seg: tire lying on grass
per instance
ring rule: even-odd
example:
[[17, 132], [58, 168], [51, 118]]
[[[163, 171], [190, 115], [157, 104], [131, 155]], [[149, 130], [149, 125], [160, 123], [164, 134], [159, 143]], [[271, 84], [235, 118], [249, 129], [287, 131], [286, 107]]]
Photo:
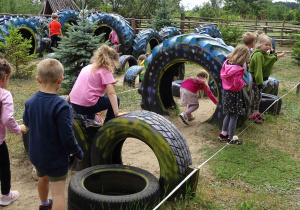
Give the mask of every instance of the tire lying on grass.
[[135, 66], [131, 66], [126, 72], [124, 76], [124, 80], [123, 83], [124, 87], [126, 85], [134, 87], [135, 85], [135, 81], [137, 76], [144, 70], [146, 69], [142, 66], [134, 65]]
[[137, 111], [134, 111], [124, 116], [112, 119], [105, 124], [103, 126], [96, 135], [93, 141], [91, 152], [91, 161], [93, 166], [104, 164], [122, 164], [122, 157], [121, 152], [125, 138], [135, 138], [147, 144], [152, 150], [156, 156], [160, 167], [160, 177], [159, 179], [162, 196], [167, 190], [167, 193], [174, 189], [186, 176], [188, 166], [192, 164], [190, 151], [185, 140], [177, 128], [168, 120], [162, 116], [152, 112], [141, 110]]
[[279, 85], [279, 81], [276, 79], [272, 77], [269, 77], [268, 80], [264, 81], [263, 84], [263, 88], [262, 92], [265, 93], [275, 95], [277, 96], [278, 94]]
[[138, 64], [136, 58], [134, 56], [130, 55], [124, 55], [120, 56], [119, 60], [121, 64], [121, 69], [116, 71], [116, 73], [119, 73], [126, 72], [126, 69], [125, 69], [127, 65], [126, 65], [128, 62], [128, 68], [130, 67]]
[[158, 203], [160, 196], [159, 182], [155, 176], [144, 170], [130, 166], [117, 165], [111, 164], [113, 165], [100, 165], [88, 168], [81, 171], [74, 175], [70, 181], [68, 191], [68, 210], [89, 209], [152, 209]]
[[278, 115], [280, 113], [281, 109], [282, 101], [280, 97], [274, 95], [263, 93], [262, 92], [262, 97], [260, 102], [259, 111], [261, 113], [265, 112], [266, 109], [273, 103], [275, 103], [268, 109], [267, 113], [268, 112], [274, 115]]

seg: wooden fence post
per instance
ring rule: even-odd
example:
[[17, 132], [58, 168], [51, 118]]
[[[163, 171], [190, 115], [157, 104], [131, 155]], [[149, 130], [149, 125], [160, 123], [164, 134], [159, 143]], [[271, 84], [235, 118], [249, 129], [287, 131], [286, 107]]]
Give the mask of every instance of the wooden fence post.
[[131, 26], [133, 29], [133, 34], [136, 34], [136, 29], [135, 18], [132, 18], [130, 22], [131, 22]]
[[183, 35], [184, 32], [184, 22], [182, 21], [185, 21], [185, 14], [183, 11], [181, 14], [181, 21], [180, 26], [180, 30]]
[[[287, 18], [284, 18], [281, 31], [281, 39], [283, 39], [283, 31], [286, 19]], [[280, 41], [280, 48], [282, 45], [282, 41]]]

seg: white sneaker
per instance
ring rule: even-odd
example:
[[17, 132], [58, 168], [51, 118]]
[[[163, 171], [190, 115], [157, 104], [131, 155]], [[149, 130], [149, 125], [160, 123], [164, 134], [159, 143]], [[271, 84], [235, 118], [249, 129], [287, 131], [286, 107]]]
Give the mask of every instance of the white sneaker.
[[182, 121], [187, 125], [189, 125], [188, 120], [188, 118], [186, 114], [182, 113], [179, 115]]
[[10, 192], [9, 196], [3, 195], [0, 197], [0, 205], [5, 206], [9, 205], [9, 204], [18, 199], [19, 195], [18, 191], [10, 191]]

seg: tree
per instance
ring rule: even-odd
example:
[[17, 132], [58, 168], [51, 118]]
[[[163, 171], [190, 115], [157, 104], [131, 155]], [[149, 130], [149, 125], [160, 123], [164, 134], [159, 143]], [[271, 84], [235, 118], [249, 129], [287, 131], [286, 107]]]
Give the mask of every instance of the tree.
[[38, 14], [43, 6], [43, 4], [38, 1], [26, 0], [8, 0], [10, 1], [4, 0], [0, 0], [0, 13], [19, 14]]
[[84, 18], [77, 21], [77, 25], [70, 25], [66, 33], [68, 35], [63, 37], [57, 49], [54, 48], [55, 55], [52, 57], [60, 60], [63, 64], [65, 69], [64, 78], [65, 78], [62, 87], [68, 89], [66, 90], [71, 90], [81, 69], [85, 66], [89, 64], [94, 51], [104, 43], [110, 45], [109, 41], [104, 42], [104, 34], [102, 34], [94, 37], [92, 32], [97, 26], [97, 22], [92, 23]]
[[36, 66], [29, 63], [36, 57], [36, 53], [31, 55], [29, 53], [32, 46], [31, 43], [31, 39], [32, 38], [28, 39], [23, 38], [21, 33], [18, 32], [20, 31], [13, 26], [9, 29], [8, 34], [10, 35], [5, 35], [4, 40], [5, 38], [5, 43], [1, 42], [0, 43], [0, 51], [5, 52], [4, 54], [4, 58], [6, 58], [10, 64], [14, 67], [15, 72], [12, 77], [19, 78], [27, 78], [31, 76], [33, 71], [35, 67]]
[[153, 21], [147, 26], [159, 31], [160, 31], [160, 29], [166, 26], [175, 26], [172, 15], [173, 11], [173, 9], [174, 8], [170, 7], [169, 0], [161, 0], [159, 3], [159, 8], [155, 10], [155, 14], [156, 15], [152, 16]]
[[295, 42], [292, 48], [292, 55], [294, 55], [296, 60], [297, 60], [299, 64], [300, 62], [300, 35], [296, 34], [291, 34], [293, 37], [294, 38], [298, 40], [296, 43]]
[[198, 12], [200, 17], [207, 17], [212, 18], [216, 17], [216, 12], [215, 14], [216, 10], [208, 3], [206, 3], [200, 8], [199, 8]]

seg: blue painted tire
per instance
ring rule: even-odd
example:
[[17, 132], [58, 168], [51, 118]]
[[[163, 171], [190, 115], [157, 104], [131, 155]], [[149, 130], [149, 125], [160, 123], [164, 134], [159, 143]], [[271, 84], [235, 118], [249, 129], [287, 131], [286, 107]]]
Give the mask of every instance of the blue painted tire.
[[132, 55], [137, 58], [142, 54], [145, 54], [146, 52], [147, 45], [150, 44], [151, 51], [154, 47], [155, 47], [162, 42], [159, 34], [156, 30], [152, 29], [146, 29], [139, 31], [139, 32], [134, 40], [133, 46], [133, 50]]
[[202, 24], [198, 26], [199, 27], [194, 29], [194, 33], [201, 34], [207, 34], [214, 38], [222, 38], [220, 30], [216, 25], [212, 24]]
[[42, 53], [42, 36], [40, 32], [41, 23], [36, 19], [32, 17], [30, 18], [21, 17], [17, 16], [10, 16], [2, 20], [2, 24], [0, 26], [0, 30], [1, 34], [0, 37], [0, 41], [4, 42], [4, 35], [8, 35], [9, 37], [9, 29], [14, 25], [19, 31], [22, 35], [22, 37], [27, 39], [32, 38], [31, 43], [32, 47], [29, 52], [29, 54], [37, 54], [41, 55]]
[[169, 38], [174, 36], [179, 35], [181, 34], [180, 30], [176, 27], [165, 27], [161, 29], [159, 33], [160, 36], [162, 41], [164, 41]]
[[126, 85], [134, 87], [135, 85], [135, 81], [137, 76], [144, 70], [146, 69], [142, 66], [134, 65], [135, 66], [131, 66], [126, 72], [124, 76], [124, 80], [123, 83], [124, 87]]
[[98, 21], [97, 24], [98, 25], [96, 28], [93, 32], [96, 36], [100, 34], [105, 33], [105, 40], [108, 40], [109, 35], [112, 29], [115, 31], [118, 37], [120, 46], [118, 52], [119, 52], [123, 55], [131, 55], [132, 51], [132, 46], [135, 35], [133, 33], [133, 29], [125, 18], [119, 15], [106, 13], [92, 12], [94, 13], [90, 13], [86, 19], [92, 22]]
[[271, 94], [276, 96], [278, 95], [279, 85], [279, 81], [276, 79], [272, 77], [269, 77], [268, 80], [264, 81], [263, 84], [263, 88], [262, 92], [264, 93]]
[[[224, 116], [222, 111], [223, 107], [221, 102], [222, 96], [222, 82], [220, 76], [220, 71], [227, 56], [231, 51], [231, 49], [221, 44], [213, 38], [194, 34], [188, 34], [186, 35], [181, 35], [173, 37], [165, 41], [152, 50], [152, 54], [146, 59], [146, 71], [144, 79], [138, 92], [141, 93], [142, 97], [141, 105], [143, 109], [155, 112], [159, 114], [169, 114], [167, 109], [176, 107], [176, 104], [173, 98], [171, 90], [172, 84], [172, 79], [176, 73], [175, 68], [171, 68], [178, 63], [189, 61], [201, 65], [210, 75], [213, 80], [216, 91], [216, 97], [219, 103], [218, 103], [215, 111], [208, 121], [210, 123], [222, 126]], [[239, 125], [243, 123], [247, 117], [238, 119], [240, 121]], [[246, 107], [245, 114], [249, 113], [250, 107]], [[250, 95], [251, 95], [250, 89], [245, 92]], [[246, 77], [250, 77], [248, 73]]]
[[79, 15], [76, 11], [72, 10], [60, 10], [57, 14], [59, 17], [59, 21], [62, 27], [63, 28], [66, 23], [74, 24], [78, 21], [79, 17]]
[[114, 72], [116, 73], [119, 74], [117, 73], [122, 73], [128, 71], [125, 68], [127, 62], [129, 65], [129, 69], [132, 66], [137, 65], [137, 61], [135, 57], [131, 55], [123, 55], [119, 57], [119, 60], [121, 65], [121, 69]]

